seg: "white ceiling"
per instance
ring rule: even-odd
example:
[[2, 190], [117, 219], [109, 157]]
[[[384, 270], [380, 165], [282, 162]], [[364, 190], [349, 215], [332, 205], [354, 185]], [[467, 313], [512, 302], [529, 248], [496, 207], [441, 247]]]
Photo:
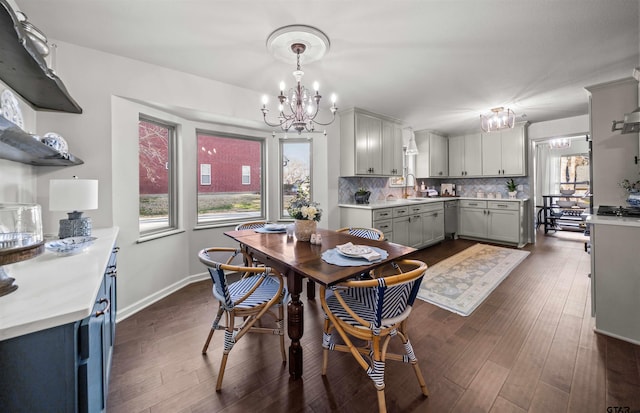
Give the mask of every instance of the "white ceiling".
[[[497, 106], [510, 107], [520, 118], [535, 122], [586, 114], [588, 98], [585, 86], [631, 76], [634, 68], [640, 65], [639, 0], [560, 1], [432, 0], [307, 0], [285, 1], [249, 0], [14, 0], [27, 18], [50, 38], [133, 58], [258, 91], [275, 97], [280, 80], [291, 82], [294, 65], [283, 63], [267, 53], [265, 43], [269, 34], [279, 27], [292, 24], [307, 24], [322, 30], [331, 40], [330, 51], [320, 60], [303, 66], [306, 86], [318, 79], [325, 97], [336, 91], [340, 108], [355, 106], [403, 120], [415, 129], [432, 129], [447, 133], [457, 133], [479, 128], [479, 114]], [[258, 111], [261, 102], [246, 102]]]

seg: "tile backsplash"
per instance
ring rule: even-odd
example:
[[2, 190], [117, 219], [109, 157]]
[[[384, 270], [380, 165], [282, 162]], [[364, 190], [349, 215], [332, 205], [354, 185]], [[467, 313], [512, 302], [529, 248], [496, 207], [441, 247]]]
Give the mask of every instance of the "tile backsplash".
[[[344, 204], [356, 203], [353, 194], [361, 187], [365, 188], [371, 192], [370, 203], [383, 201], [389, 197], [401, 198], [404, 190], [402, 187], [394, 187], [390, 186], [391, 179], [384, 177], [339, 177], [339, 203]], [[478, 191], [484, 191], [485, 194], [492, 193], [500, 193], [504, 199], [508, 197], [506, 185], [507, 177], [501, 177], [499, 178], [446, 178], [442, 179], [438, 178], [417, 178], [418, 184], [423, 184], [427, 187], [433, 187], [440, 193], [440, 184], [445, 183], [451, 183], [456, 185], [456, 191], [458, 196], [470, 197], [475, 197]], [[529, 177], [513, 177], [514, 180], [517, 185], [522, 185], [523, 191], [518, 190], [517, 198], [526, 198], [530, 196]], [[413, 194], [411, 188], [409, 188], [409, 196], [420, 196], [420, 194]]]

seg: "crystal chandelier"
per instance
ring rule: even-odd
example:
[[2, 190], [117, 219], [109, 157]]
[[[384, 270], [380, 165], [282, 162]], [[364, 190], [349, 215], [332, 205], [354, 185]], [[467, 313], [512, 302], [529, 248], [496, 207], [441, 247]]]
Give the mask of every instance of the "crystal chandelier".
[[279, 105], [278, 109], [279, 113], [277, 122], [271, 122], [266, 118], [269, 111], [267, 107], [268, 99], [266, 95], [262, 99], [263, 104], [261, 109], [265, 123], [270, 126], [275, 127], [279, 127], [285, 132], [293, 128], [300, 134], [304, 131], [312, 133], [315, 129], [315, 125], [320, 125], [325, 126], [331, 124], [335, 119], [335, 115], [337, 110], [336, 103], [336, 94], [331, 95], [332, 106], [329, 108], [332, 114], [331, 120], [325, 123], [320, 122], [316, 120], [319, 110], [321, 97], [318, 82], [314, 82], [313, 89], [313, 93], [301, 84], [304, 73], [301, 69], [300, 62], [300, 57], [306, 49], [306, 45], [302, 43], [292, 43], [291, 48], [292, 52], [296, 54], [297, 69], [293, 73], [296, 84], [285, 93], [285, 82], [280, 82], [280, 92], [278, 96]]
[[568, 138], [559, 138], [555, 139], [552, 139], [549, 143], [549, 147], [552, 149], [565, 149], [570, 147], [571, 145], [571, 140]]
[[501, 129], [510, 128], [514, 128], [515, 118], [515, 113], [509, 109], [505, 109], [501, 107], [491, 109], [491, 113], [480, 115], [481, 121], [481, 129], [485, 132], [489, 132], [496, 131]]

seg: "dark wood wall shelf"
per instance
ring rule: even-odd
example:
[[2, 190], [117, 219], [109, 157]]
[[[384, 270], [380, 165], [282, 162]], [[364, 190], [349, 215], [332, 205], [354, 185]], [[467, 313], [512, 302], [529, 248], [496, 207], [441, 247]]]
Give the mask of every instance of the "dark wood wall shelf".
[[84, 163], [81, 159], [77, 158], [70, 154], [64, 156], [54, 149], [46, 145], [32, 135], [25, 132], [19, 127], [6, 119], [0, 115], [0, 158], [38, 166], [66, 166], [79, 165]]
[[14, 12], [5, 0], [0, 0], [0, 79], [26, 100], [37, 110], [48, 110], [75, 113], [82, 113], [82, 109], [69, 94], [63, 83], [48, 66], [43, 56], [38, 53], [32, 41], [27, 35]]

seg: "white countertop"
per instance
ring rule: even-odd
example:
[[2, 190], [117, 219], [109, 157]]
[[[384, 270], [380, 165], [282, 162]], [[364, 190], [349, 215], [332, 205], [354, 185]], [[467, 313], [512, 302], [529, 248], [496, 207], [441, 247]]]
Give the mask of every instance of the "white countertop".
[[395, 199], [391, 201], [378, 201], [367, 204], [360, 204], [350, 203], [337, 205], [340, 207], [365, 209], [369, 210], [419, 204], [451, 201], [454, 200], [480, 200], [487, 201], [510, 202], [523, 202], [528, 201], [528, 198], [522, 199], [496, 198], [458, 197], [434, 197], [432, 198], [419, 198], [399, 199]]
[[94, 229], [91, 234], [98, 239], [86, 250], [72, 256], [59, 256], [47, 250], [35, 258], [4, 266], [9, 276], [15, 278], [15, 284], [19, 286], [16, 291], [0, 298], [0, 340], [3, 340], [81, 320], [89, 315], [94, 305], [118, 232], [118, 228]]
[[636, 217], [628, 217], [606, 216], [591, 215], [587, 217], [586, 222], [590, 224], [599, 225], [610, 225], [632, 227], [636, 227], [640, 228], [640, 218]]

